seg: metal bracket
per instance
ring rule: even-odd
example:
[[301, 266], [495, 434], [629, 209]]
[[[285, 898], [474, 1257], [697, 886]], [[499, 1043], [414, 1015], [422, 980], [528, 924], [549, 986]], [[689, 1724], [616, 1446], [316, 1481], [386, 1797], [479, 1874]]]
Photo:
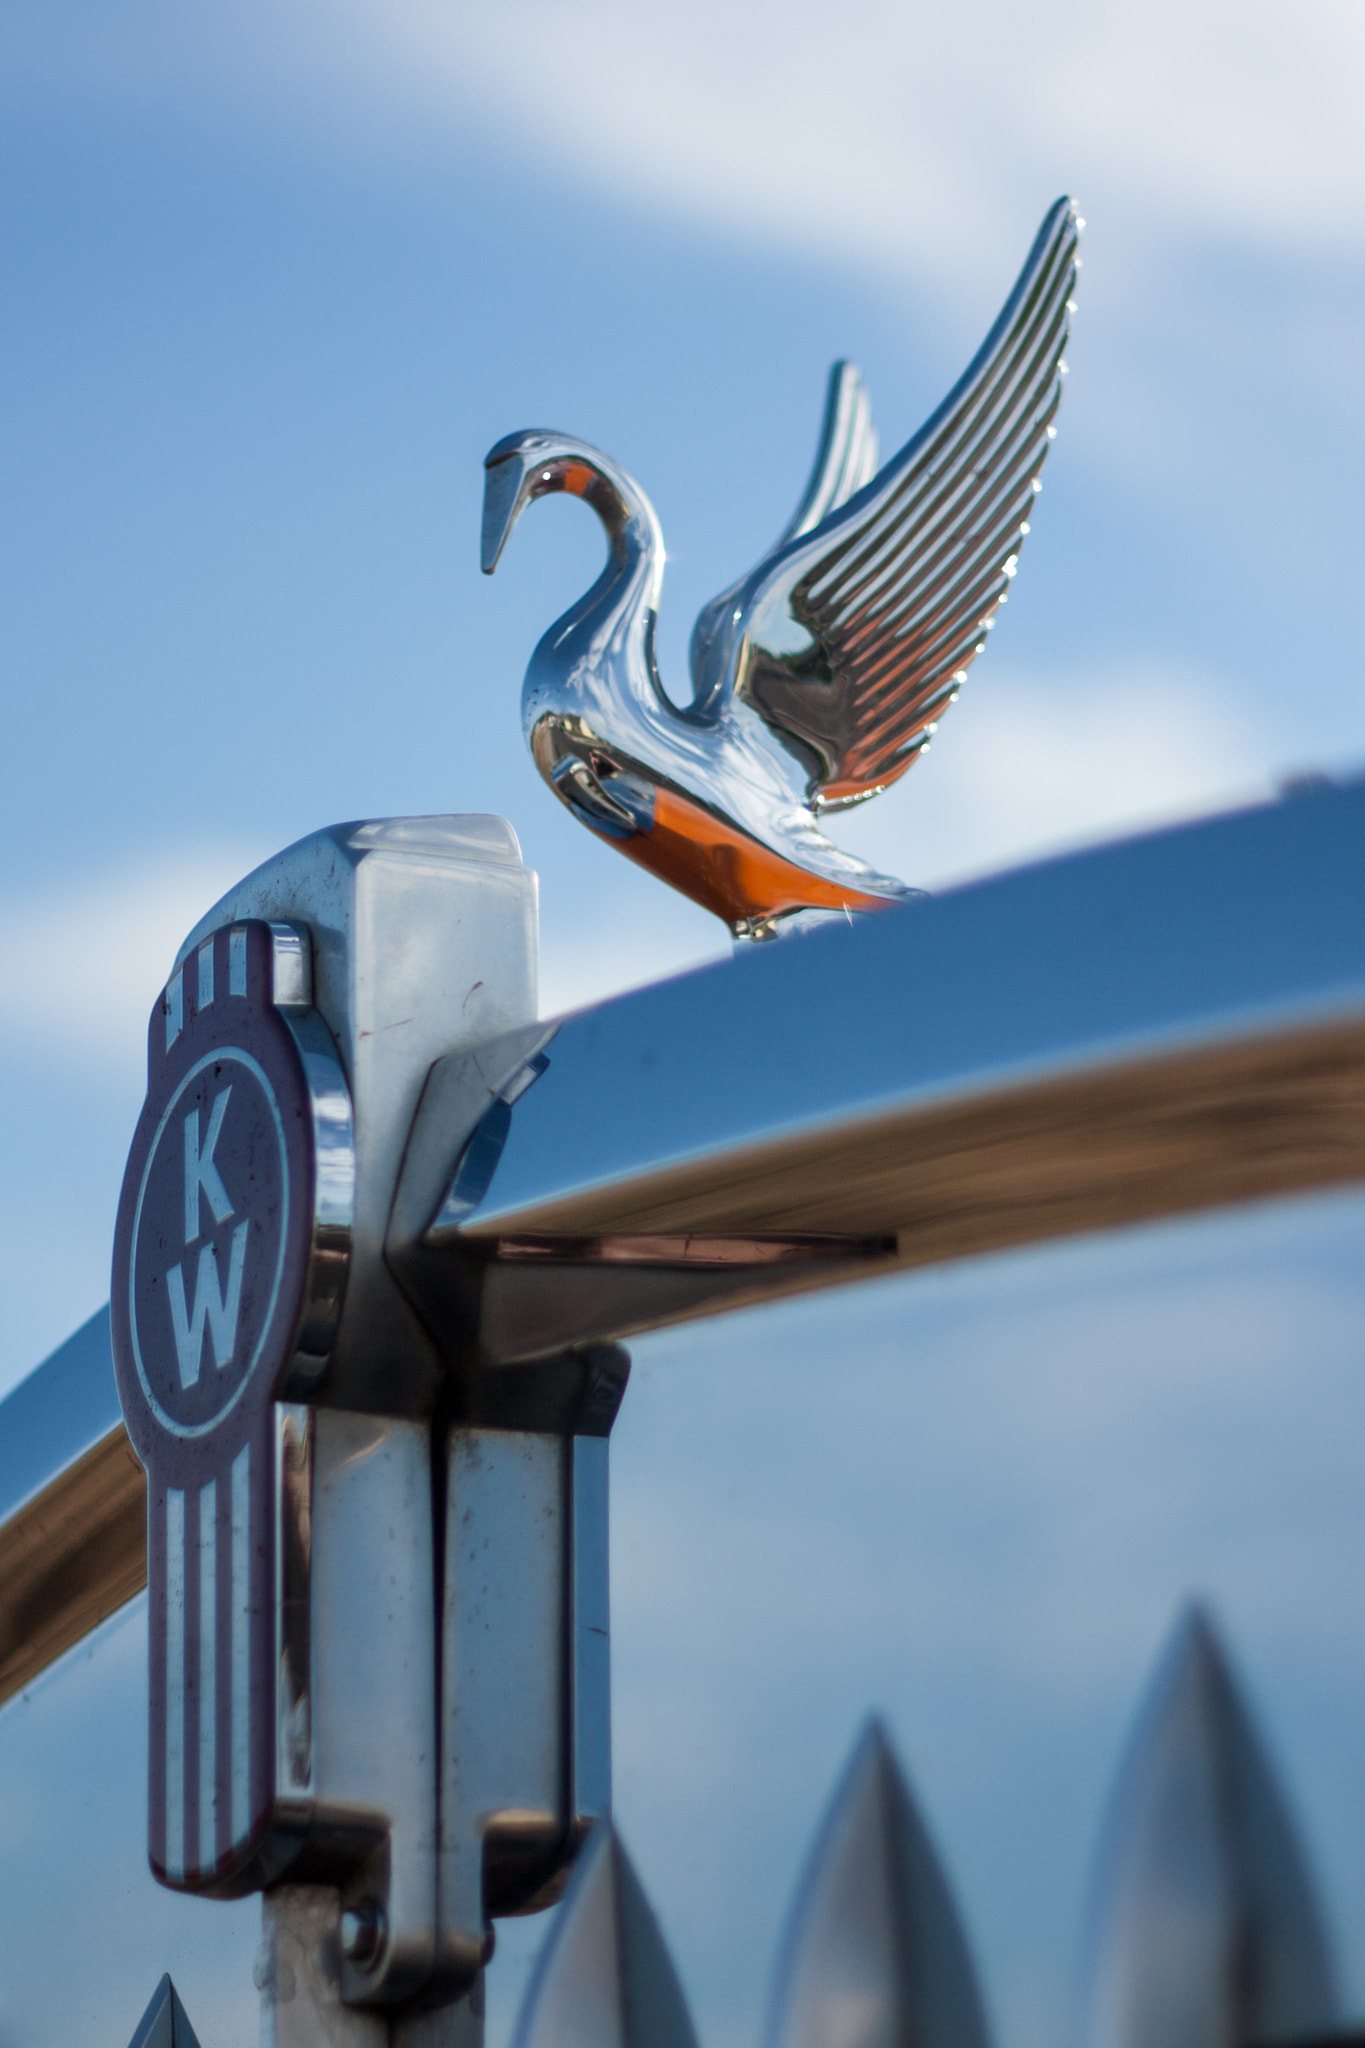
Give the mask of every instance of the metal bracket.
[[858, 1275], [894, 1259], [898, 1244], [894, 1234], [780, 1233], [621, 1233], [596, 1237], [552, 1232], [474, 1238], [462, 1229], [488, 1194], [521, 1103], [554, 1067], [558, 1025], [527, 1027], [442, 1059], [433, 1066], [422, 1093], [397, 1182], [384, 1251], [389, 1267], [431, 1330], [449, 1371], [476, 1359], [489, 1366], [550, 1357], [567, 1347], [610, 1338], [766, 1295]]
[[344, 1304], [325, 1374], [305, 1391], [309, 1402], [380, 1414], [431, 1415], [440, 1397], [441, 1375], [435, 1344], [384, 1263], [383, 1242], [412, 1120], [432, 1062], [527, 1023], [536, 1013], [536, 877], [522, 865], [514, 833], [501, 818], [457, 817], [387, 819], [332, 826], [279, 853], [230, 890], [189, 935], [176, 958], [181, 966], [211, 931], [236, 920], [253, 918], [302, 924], [312, 936], [312, 1000], [336, 1042], [351, 1091], [354, 1115], [356, 1183], [350, 1271]]
[[579, 1844], [611, 1805], [608, 1563], [608, 1436], [626, 1386], [630, 1360], [618, 1346], [600, 1344], [536, 1367], [477, 1374], [464, 1390], [465, 1413], [450, 1431], [447, 1450], [442, 1638], [440, 1968], [455, 1984], [471, 1982], [484, 1958], [488, 1917], [532, 1910], [557, 1898]]
[[[391, 819], [333, 828], [289, 848], [230, 891], [184, 942], [169, 987], [178, 992], [230, 930], [272, 928], [275, 1004], [307, 1065], [309, 1019], [331, 1036], [350, 1094], [354, 1184], [345, 1292], [329, 1296], [330, 1320], [301, 1313], [298, 1341], [273, 1386], [270, 1535], [274, 1576], [257, 1590], [273, 1609], [269, 1651], [249, 1668], [270, 1681], [273, 1753], [265, 1792], [269, 1822], [250, 1867], [186, 1872], [187, 1888], [231, 1893], [271, 1883], [307, 1895], [322, 1887], [338, 1902], [336, 1995], [346, 2007], [390, 2007], [449, 1994], [438, 1951], [437, 1533], [433, 1505], [433, 1433], [444, 1380], [440, 1349], [385, 1267], [381, 1246], [412, 1115], [433, 1060], [535, 1015], [535, 878], [522, 865], [511, 828], [492, 818]], [[330, 1153], [316, 1138], [305, 1163], [325, 1207]]]
[[[610, 1804], [606, 1441], [625, 1386], [629, 1359], [615, 1344], [544, 1344], [530, 1363], [496, 1363], [456, 1288], [415, 1292], [385, 1261], [416, 1198], [420, 1235], [433, 1218], [423, 1190], [439, 1174], [443, 1231], [481, 1194], [516, 1101], [542, 1072], [548, 1031], [534, 1017], [534, 884], [499, 821], [434, 819], [338, 827], [286, 851], [230, 892], [185, 943], [171, 988], [240, 929], [274, 934], [274, 1001], [307, 1062], [309, 1027], [330, 1037], [348, 1088], [349, 1273], [326, 1299], [331, 1318], [299, 1311], [298, 1334], [265, 1388], [273, 1445], [269, 1532], [274, 1576], [257, 1590], [273, 1609], [268, 1655], [272, 1752], [252, 1861], [186, 1874], [186, 1888], [227, 1892], [269, 1885], [267, 2019], [280, 2032], [280, 1943], [325, 1939], [332, 1961], [313, 1958], [317, 2009], [334, 2013], [336, 2038], [367, 2040], [363, 2009], [447, 2007], [478, 1983], [491, 1915], [531, 1910], [556, 1896], [579, 1844]], [[278, 1207], [302, 1184], [324, 1197], [331, 1153], [318, 1137], [279, 1180]]]

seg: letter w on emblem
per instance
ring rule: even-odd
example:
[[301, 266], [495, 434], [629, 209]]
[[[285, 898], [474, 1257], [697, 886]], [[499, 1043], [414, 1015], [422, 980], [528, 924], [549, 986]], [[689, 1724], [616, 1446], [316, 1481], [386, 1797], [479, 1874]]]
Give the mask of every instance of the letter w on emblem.
[[206, 1322], [217, 1369], [222, 1370], [232, 1361], [239, 1315], [249, 1221], [238, 1223], [232, 1235], [226, 1291], [220, 1292], [217, 1259], [212, 1245], [203, 1245], [199, 1254], [192, 1310], [187, 1305], [182, 1267], [178, 1263], [167, 1274], [167, 1287], [181, 1382], [186, 1389], [198, 1381]]
[[[192, 1307], [188, 1306], [182, 1265], [176, 1264], [167, 1274], [167, 1288], [181, 1383], [186, 1389], [198, 1382], [206, 1324], [217, 1370], [232, 1362], [240, 1306], [249, 1223], [244, 1221], [233, 1230], [226, 1288], [221, 1288], [216, 1254], [212, 1245], [200, 1247]], [[184, 1222], [187, 1247], [200, 1235], [200, 1200], [206, 1198], [215, 1226], [232, 1217], [233, 1207], [214, 1159], [231, 1093], [231, 1086], [218, 1092], [210, 1112], [207, 1134], [201, 1149], [199, 1109], [195, 1108], [184, 1118]]]

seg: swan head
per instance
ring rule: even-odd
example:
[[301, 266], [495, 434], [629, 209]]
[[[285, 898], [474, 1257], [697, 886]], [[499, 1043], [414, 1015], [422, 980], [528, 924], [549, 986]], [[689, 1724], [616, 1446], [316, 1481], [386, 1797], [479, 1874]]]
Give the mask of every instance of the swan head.
[[638, 486], [611, 459], [578, 438], [548, 429], [528, 429], [512, 434], [495, 444], [486, 457], [480, 564], [485, 574], [494, 573], [516, 521], [532, 499], [555, 493], [566, 493], [584, 499], [600, 517], [616, 549], [630, 528], [642, 522], [650, 540], [658, 539], [657, 520]]

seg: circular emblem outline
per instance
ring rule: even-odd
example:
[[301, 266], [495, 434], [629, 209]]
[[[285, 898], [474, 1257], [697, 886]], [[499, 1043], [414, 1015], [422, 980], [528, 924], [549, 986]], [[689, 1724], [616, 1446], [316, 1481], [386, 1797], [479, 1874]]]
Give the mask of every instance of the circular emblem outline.
[[[280, 1628], [310, 1595], [307, 1547], [294, 1526], [312, 1458], [289, 1448], [308, 1403], [322, 1392], [344, 1306], [354, 1223], [355, 1133], [348, 1077], [326, 1019], [311, 1001], [311, 935], [306, 925], [243, 916], [216, 928], [178, 962], [149, 1019], [147, 1091], [126, 1165], [115, 1230], [112, 1332], [116, 1382], [131, 1445], [148, 1473], [148, 1855], [154, 1873], [177, 1891], [232, 1897], [275, 1880], [299, 1844], [301, 1787], [281, 1776], [277, 1735], [297, 1677], [282, 1666]], [[183, 1190], [175, 1140], [177, 1117], [184, 1117]], [[233, 1223], [225, 1274], [220, 1228]], [[160, 1260], [181, 1258], [160, 1283]], [[204, 1371], [204, 1335], [214, 1362]]]
[[[140, 1461], [166, 1484], [197, 1486], [272, 1401], [315, 1401], [324, 1383], [348, 1287], [356, 1174], [354, 1121], [347, 1075], [328, 1024], [311, 1000], [311, 933], [300, 923], [245, 917], [222, 924], [178, 965], [148, 1019], [148, 1091], [130, 1149], [115, 1229], [112, 1312], [115, 1373], [129, 1437]], [[151, 1392], [150, 1333], [144, 1323], [135, 1350], [130, 1275], [146, 1272], [133, 1248], [134, 1216], [145, 1231], [144, 1200], [151, 1201], [148, 1168], [164, 1144], [164, 1121], [194, 1067], [202, 1083], [204, 1057], [245, 1056], [241, 1081], [255, 1093], [262, 1087], [252, 1061], [269, 1077], [258, 1127], [272, 1157], [280, 1163], [278, 1117], [283, 1124], [289, 1176], [280, 1176], [283, 1270], [271, 1291], [271, 1314], [246, 1337], [252, 1344], [251, 1368], [215, 1416], [177, 1424], [163, 1405], [174, 1398], [173, 1379], [160, 1399]]]
[[[185, 1440], [204, 1436], [220, 1428], [243, 1397], [273, 1329], [289, 1247], [288, 1226], [290, 1187], [288, 1148], [275, 1087], [259, 1061], [243, 1048], [226, 1044], [203, 1054], [181, 1079], [160, 1118], [146, 1154], [130, 1234], [127, 1281], [129, 1338], [139, 1381], [152, 1414], [166, 1432]], [[269, 1299], [252, 1354], [228, 1400], [207, 1419], [197, 1424], [178, 1423], [165, 1409], [154, 1393], [143, 1361], [137, 1314], [137, 1268], [140, 1224], [147, 1187], [165, 1130], [186, 1089], [209, 1066], [233, 1060], [251, 1072], [267, 1099], [279, 1147], [281, 1205], [284, 1213]]]

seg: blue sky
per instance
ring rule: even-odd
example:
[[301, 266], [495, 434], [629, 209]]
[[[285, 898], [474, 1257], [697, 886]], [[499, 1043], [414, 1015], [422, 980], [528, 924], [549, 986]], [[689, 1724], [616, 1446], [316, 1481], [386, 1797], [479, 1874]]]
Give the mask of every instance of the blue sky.
[[[516, 696], [534, 640], [595, 572], [601, 541], [577, 506], [540, 507], [490, 583], [476, 570], [482, 453], [510, 429], [543, 422], [586, 434], [628, 465], [656, 501], [670, 552], [660, 647], [676, 691], [695, 610], [767, 547], [803, 482], [829, 361], [846, 353], [865, 369], [885, 449], [905, 438], [953, 380], [989, 323], [1050, 199], [1072, 189], [1088, 217], [1070, 381], [1043, 497], [1007, 613], [923, 765], [841, 829], [876, 864], [932, 885], [1037, 851], [1262, 792], [1287, 771], [1365, 762], [1365, 691], [1356, 603], [1365, 427], [1365, 28], [1349, 5], [957, 6], [622, 0], [289, 0], [176, 10], [157, 0], [8, 0], [0, 13], [0, 692], [0, 1052], [0, 1387], [20, 1375], [104, 1298], [112, 1207], [140, 1092], [144, 1019], [179, 937], [236, 874], [311, 827], [342, 817], [475, 808], [509, 815], [542, 879], [545, 1007], [553, 1010], [726, 949], [722, 930], [589, 839], [544, 794], [521, 747]], [[1310, 1398], [1350, 1445], [1359, 1437], [1342, 1333], [1358, 1327], [1358, 1206], [1344, 1201], [1089, 1247], [649, 1341], [618, 1446], [623, 1806], [713, 2040], [745, 2038], [793, 1853], [864, 1706], [885, 1705], [981, 1923], [1009, 2048], [1054, 2038], [1094, 1805], [1142, 1672], [1187, 1585], [1210, 1582], [1280, 1731], [1313, 1801], [1352, 1955], [1365, 1948], [1365, 1900], [1344, 1843], [1365, 1802], [1350, 1713], [1361, 1677], [1344, 1642], [1359, 1478], [1339, 1443], [1330, 1487], [1268, 1451]], [[1032, 1549], [990, 1506], [1004, 1422], [979, 1456], [967, 1420], [999, 1411], [996, 1357], [1068, 1413], [1086, 1379], [1051, 1380], [1055, 1344], [1016, 1290], [1052, 1289], [1066, 1344], [1132, 1393], [1092, 1455], [1175, 1502], [1164, 1548], [1111, 1513], [1115, 1490], [1048, 1467], [1035, 1499], [1063, 1533]], [[924, 1472], [824, 1493], [830, 1371], [858, 1382], [836, 1454], [854, 1465], [880, 1374], [914, 1353], [905, 1388], [959, 1387], [938, 1479], [975, 1512], [925, 1519]], [[958, 1649], [936, 1636], [932, 1682], [912, 1651], [923, 1612], [840, 1602], [813, 1569], [764, 1594], [764, 1561], [825, 1531], [847, 1584], [921, 1572], [930, 1537], [950, 1554]], [[1057, 1678], [1030, 1693], [1000, 1640], [1018, 1586], [1062, 1585], [1078, 1545], [1113, 1581], [1041, 1633]], [[1255, 1279], [1262, 1447], [1216, 1455]], [[1263, 1469], [1286, 1536], [1271, 1580], [1313, 1638], [1308, 1649], [1264, 1602], [1244, 1474]], [[766, 1390], [749, 1424], [775, 1445], [752, 1482], [724, 1428], [731, 1374]], [[727, 1555], [745, 1602], [724, 1645], [680, 1614], [688, 1584], [725, 1584]], [[1057, 1422], [1021, 1394], [1003, 1410], [1025, 1468]], [[1214, 1375], [1198, 1425], [1148, 1356]], [[841, 1603], [867, 1621], [863, 1648], [830, 1627]], [[679, 1720], [688, 1776], [660, 1752]]]

